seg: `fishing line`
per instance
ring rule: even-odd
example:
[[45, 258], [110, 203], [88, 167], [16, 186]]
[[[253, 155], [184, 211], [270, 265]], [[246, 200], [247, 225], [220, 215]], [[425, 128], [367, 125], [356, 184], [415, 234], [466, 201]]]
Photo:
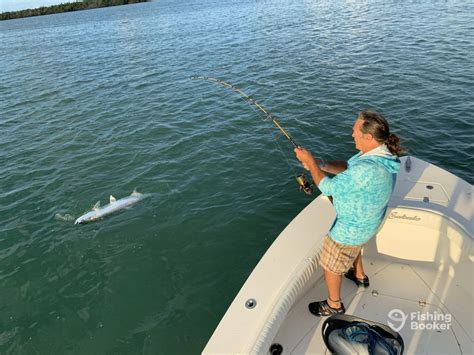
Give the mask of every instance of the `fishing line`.
[[[281, 154], [285, 160], [286, 163], [292, 171], [295, 176], [298, 175], [293, 164], [290, 161], [287, 154], [284, 152], [279, 141], [280, 136], [276, 136], [269, 126], [266, 126], [262, 128], [267, 131], [272, 138], [278, 150]], [[262, 114], [263, 113], [258, 110], [254, 106], [250, 106], [253, 111], [263, 120], [261, 121], [266, 121]]]
[[[251, 105], [251, 107], [256, 107], [260, 112], [264, 114], [264, 120], [270, 120], [292, 144], [294, 148], [299, 147], [293, 139], [288, 133], [280, 124], [274, 115], [272, 114], [260, 104], [252, 97], [233, 85], [226, 82], [220, 79], [204, 76], [193, 76], [189, 79], [196, 80], [203, 80], [212, 82], [218, 84], [239, 94], [245, 101]], [[307, 194], [312, 194], [312, 186], [307, 180], [304, 174], [295, 175], [301, 191], [302, 190]], [[281, 148], [278, 143], [277, 144], [281, 151], [284, 156], [286, 157]], [[288, 161], [289, 166], [291, 167]]]

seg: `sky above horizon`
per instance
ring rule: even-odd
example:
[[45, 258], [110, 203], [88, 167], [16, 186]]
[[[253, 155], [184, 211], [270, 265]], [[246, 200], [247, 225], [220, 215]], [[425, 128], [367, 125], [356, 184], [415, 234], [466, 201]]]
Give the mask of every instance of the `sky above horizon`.
[[76, 0], [0, 0], [0, 12], [16, 11], [20, 10], [38, 8], [38, 7], [55, 5], [69, 2], [73, 2]]

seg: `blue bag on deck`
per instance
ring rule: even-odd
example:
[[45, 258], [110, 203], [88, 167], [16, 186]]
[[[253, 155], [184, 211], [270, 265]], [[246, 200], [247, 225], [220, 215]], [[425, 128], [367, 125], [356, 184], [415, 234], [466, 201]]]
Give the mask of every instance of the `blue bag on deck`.
[[323, 322], [322, 332], [323, 339], [328, 350], [333, 354], [351, 354], [386, 355], [403, 355], [404, 343], [402, 338], [399, 333], [395, 331], [388, 326], [383, 324], [363, 319], [352, 315], [343, 314], [341, 315], [335, 315], [328, 318]]

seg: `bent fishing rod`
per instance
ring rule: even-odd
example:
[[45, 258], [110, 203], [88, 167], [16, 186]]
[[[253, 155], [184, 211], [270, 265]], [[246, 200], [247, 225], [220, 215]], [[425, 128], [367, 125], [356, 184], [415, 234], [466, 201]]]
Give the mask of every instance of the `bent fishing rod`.
[[[266, 109], [253, 98], [235, 86], [220, 79], [206, 76], [191, 76], [190, 79], [195, 80], [201, 80], [210, 81], [220, 85], [237, 93], [247, 102], [252, 105], [256, 107], [265, 115], [265, 119], [270, 119], [273, 123], [281, 132], [292, 144], [295, 149], [299, 147], [293, 139], [286, 130], [282, 127], [278, 121], [275, 116]], [[309, 183], [304, 174], [298, 174], [296, 177], [300, 190], [305, 192], [308, 195], [312, 193], [313, 189], [313, 185]]]

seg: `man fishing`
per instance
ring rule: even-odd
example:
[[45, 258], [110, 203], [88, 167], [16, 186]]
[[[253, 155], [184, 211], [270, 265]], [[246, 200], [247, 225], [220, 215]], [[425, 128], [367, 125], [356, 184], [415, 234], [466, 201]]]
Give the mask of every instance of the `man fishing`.
[[[309, 303], [309, 311], [316, 316], [326, 316], [346, 313], [340, 295], [342, 275], [351, 280], [358, 286], [369, 287], [369, 280], [363, 269], [361, 249], [376, 233], [380, 226], [386, 211], [400, 165], [398, 157], [403, 151], [400, 145], [399, 137], [390, 132], [387, 120], [377, 112], [363, 111], [358, 115], [353, 127], [352, 137], [359, 152], [347, 161], [325, 161], [314, 158], [309, 151], [301, 147], [295, 147], [296, 157], [311, 174], [314, 181], [325, 196], [332, 196], [337, 217], [324, 239], [320, 257], [320, 264], [324, 270], [324, 275], [328, 293], [327, 300]], [[326, 173], [336, 175], [330, 178]]]

